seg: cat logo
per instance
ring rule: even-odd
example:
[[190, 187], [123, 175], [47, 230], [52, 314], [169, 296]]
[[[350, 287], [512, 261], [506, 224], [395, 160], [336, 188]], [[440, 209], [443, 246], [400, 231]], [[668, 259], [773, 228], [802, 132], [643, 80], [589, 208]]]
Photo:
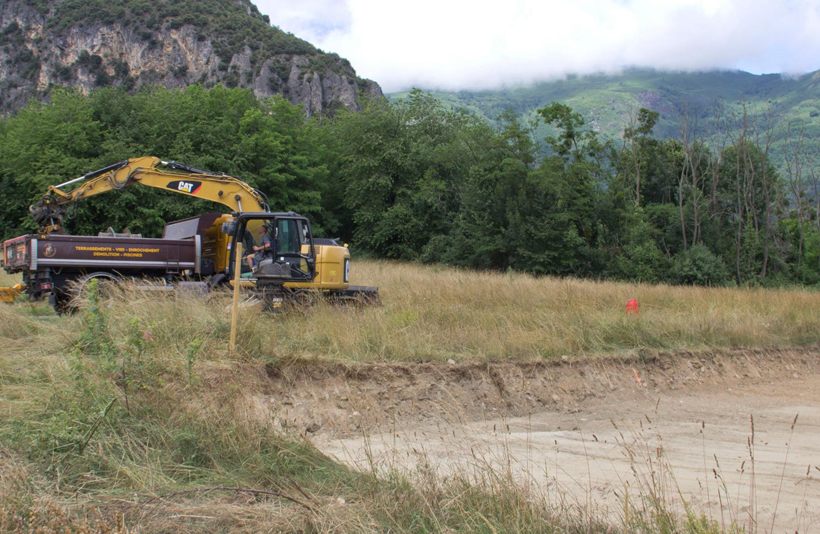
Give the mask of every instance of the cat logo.
[[44, 251], [44, 255], [47, 257], [52, 257], [55, 255], [56, 251], [54, 247], [51, 243], [48, 243], [45, 248]]
[[196, 194], [201, 186], [201, 182], [193, 181], [183, 181], [173, 181], [168, 183], [166, 187], [173, 190], [190, 194]]

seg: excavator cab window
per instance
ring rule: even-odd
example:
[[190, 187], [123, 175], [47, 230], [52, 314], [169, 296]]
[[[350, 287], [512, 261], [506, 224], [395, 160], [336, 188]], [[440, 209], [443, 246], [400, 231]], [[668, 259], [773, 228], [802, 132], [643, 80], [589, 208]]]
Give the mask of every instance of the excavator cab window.
[[281, 219], [277, 221], [276, 232], [276, 249], [280, 255], [301, 254], [301, 238], [299, 225], [297, 221], [292, 219]]
[[306, 280], [312, 280], [315, 269], [315, 257], [309, 227], [305, 218], [278, 218], [275, 225], [274, 246], [275, 261], [289, 264], [294, 278]]

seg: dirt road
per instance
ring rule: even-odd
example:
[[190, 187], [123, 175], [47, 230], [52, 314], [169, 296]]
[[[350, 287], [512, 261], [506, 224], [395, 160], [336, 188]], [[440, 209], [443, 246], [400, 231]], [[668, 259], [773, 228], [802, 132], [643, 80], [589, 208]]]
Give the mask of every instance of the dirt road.
[[[550, 500], [601, 513], [616, 522], [623, 517], [628, 493], [630, 513], [648, 504], [637, 496], [654, 496], [681, 510], [683, 499], [705, 515], [727, 527], [734, 521], [751, 532], [803, 532], [820, 530], [820, 378], [817, 355], [807, 351], [684, 356], [669, 361], [605, 363], [598, 361], [547, 369], [541, 373], [511, 385], [511, 369], [485, 373], [489, 378], [472, 384], [481, 408], [462, 397], [469, 394], [469, 384], [442, 379], [437, 389], [453, 392], [437, 395], [436, 410], [422, 400], [383, 401], [379, 410], [373, 407], [381, 396], [376, 383], [346, 379], [343, 383], [321, 383], [325, 397], [346, 399], [332, 404], [336, 423], [308, 430], [323, 450], [353, 464], [412, 467], [425, 463], [445, 475], [457, 469], [483, 473], [489, 468], [509, 474]], [[417, 408], [405, 417], [395, 415], [408, 401]], [[384, 389], [408, 389], [406, 384], [382, 380]], [[486, 382], [496, 389], [496, 400], [480, 385]], [[358, 395], [356, 409], [348, 406], [350, 395]], [[588, 395], [590, 388], [599, 394]]]

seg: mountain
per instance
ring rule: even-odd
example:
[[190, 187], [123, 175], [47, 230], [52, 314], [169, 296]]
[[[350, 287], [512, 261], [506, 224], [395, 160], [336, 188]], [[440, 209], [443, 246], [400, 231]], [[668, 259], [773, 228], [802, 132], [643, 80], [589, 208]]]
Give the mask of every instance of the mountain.
[[323, 52], [309, 43], [270, 25], [270, 21], [248, 0], [3, 0], [0, 4], [0, 113], [7, 114], [25, 105], [30, 98], [46, 98], [54, 85], [73, 86], [87, 92], [97, 86], [114, 85], [133, 90], [145, 85], [161, 85], [171, 88], [200, 83], [207, 87], [220, 83], [230, 87], [249, 87], [260, 98], [282, 93], [293, 104], [303, 104], [308, 115], [325, 112], [342, 106], [358, 110], [358, 92], [379, 96], [383, 93], [377, 83], [358, 77], [350, 63], [336, 54]]
[[[814, 160], [820, 159], [820, 71], [798, 77], [787, 77], [776, 74], [756, 75], [738, 71], [719, 71], [699, 73], [666, 72], [633, 69], [618, 75], [570, 76], [562, 80], [490, 91], [432, 92], [434, 96], [451, 106], [464, 109], [493, 121], [505, 110], [512, 108], [518, 117], [536, 119], [536, 110], [554, 101], [564, 103], [583, 115], [587, 124], [605, 139], [620, 140], [630, 115], [642, 106], [659, 112], [660, 117], [654, 133], [660, 137], [680, 136], [680, 116], [686, 109], [699, 120], [700, 126], [708, 130], [714, 123], [714, 103], [721, 102], [730, 123], [740, 119], [744, 102], [750, 116], [761, 124], [769, 110], [778, 129], [779, 141], [775, 143], [774, 158], [777, 163], [783, 165], [782, 140], [786, 138], [786, 126], [792, 121], [792, 140], [797, 129], [804, 127], [809, 150], [816, 150]], [[535, 132], [541, 138], [553, 132], [542, 124]], [[392, 100], [404, 98], [408, 93], [393, 93], [386, 96]]]

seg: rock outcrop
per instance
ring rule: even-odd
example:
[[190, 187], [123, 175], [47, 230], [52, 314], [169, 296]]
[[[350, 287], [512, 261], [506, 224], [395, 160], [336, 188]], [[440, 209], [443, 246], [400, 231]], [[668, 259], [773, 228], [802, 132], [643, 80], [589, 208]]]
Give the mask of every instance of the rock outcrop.
[[[225, 49], [225, 36], [208, 35], [201, 25], [162, 21], [147, 27], [138, 20], [83, 22], [67, 26], [56, 23], [59, 3], [45, 9], [27, 0], [8, 0], [0, 4], [0, 113], [8, 114], [24, 106], [30, 98], [46, 99], [55, 85], [76, 87], [84, 92], [106, 85], [120, 86], [130, 91], [145, 85], [161, 85], [172, 89], [198, 83], [208, 87], [220, 83], [230, 87], [251, 88], [258, 98], [281, 94], [293, 104], [302, 104], [307, 114], [311, 115], [342, 107], [357, 110], [360, 106], [360, 93], [382, 97], [381, 88], [375, 82], [358, 77], [349, 62], [335, 54], [327, 54], [273, 27], [265, 28], [301, 43], [300, 53], [266, 53], [264, 48], [246, 40], [235, 50]], [[247, 3], [250, 18], [252, 5]]]

